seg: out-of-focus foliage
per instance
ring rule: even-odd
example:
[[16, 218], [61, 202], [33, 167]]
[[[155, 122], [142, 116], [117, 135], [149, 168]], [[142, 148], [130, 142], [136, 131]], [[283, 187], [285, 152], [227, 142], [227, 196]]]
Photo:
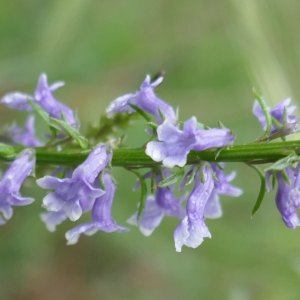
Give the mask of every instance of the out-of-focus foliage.
[[[32, 93], [39, 75], [46, 71], [50, 81], [65, 80], [67, 85], [55, 94], [58, 98], [77, 110], [84, 128], [93, 121], [97, 126], [100, 116], [110, 101], [122, 94], [135, 91], [147, 73], [154, 74], [163, 69], [168, 73], [158, 93], [161, 97], [175, 106], [179, 105], [182, 120], [195, 114], [200, 122], [213, 126], [220, 119], [238, 135], [238, 142], [252, 141], [261, 134], [259, 124], [251, 113], [253, 85], [273, 104], [291, 95], [296, 103], [300, 94], [298, 79], [300, 74], [299, 1], [219, 0], [215, 1], [119, 0], [110, 1], [84, 0], [21, 1], [11, 0], [0, 3], [0, 94], [17, 90]], [[92, 237], [82, 237], [76, 246], [65, 246], [64, 232], [75, 225], [67, 222], [50, 234], [38, 217], [43, 193], [34, 186], [24, 189], [25, 194], [34, 195], [36, 202], [31, 206], [18, 208], [8, 224], [0, 228], [0, 299], [67, 299], [222, 299], [239, 300], [262, 299], [298, 299], [300, 292], [300, 232], [286, 229], [274, 204], [274, 194], [269, 195], [252, 221], [250, 216], [259, 188], [259, 181], [252, 169], [235, 164], [228, 169], [238, 168], [238, 179], [234, 182], [245, 190], [240, 198], [223, 198], [224, 216], [220, 219], [206, 221], [214, 238], [207, 240], [196, 250], [184, 248], [182, 253], [175, 253], [172, 233], [179, 221], [165, 218], [162, 225], [147, 239], [134, 228], [127, 234], [112, 234], [98, 233]], [[122, 224], [135, 210], [140, 195], [131, 191], [135, 179], [134, 175], [116, 168], [114, 173], [119, 184], [114, 207], [115, 218]], [[129, 133], [126, 143], [136, 147], [144, 143], [142, 120]], [[13, 112], [1, 106], [1, 123], [24, 120], [25, 114]]]

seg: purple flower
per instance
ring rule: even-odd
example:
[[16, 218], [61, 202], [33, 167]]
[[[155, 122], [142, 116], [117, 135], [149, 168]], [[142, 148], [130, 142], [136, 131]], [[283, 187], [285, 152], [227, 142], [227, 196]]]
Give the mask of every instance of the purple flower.
[[[137, 220], [138, 213], [136, 213], [128, 219], [127, 223], [134, 225], [139, 226], [140, 231], [146, 236], [151, 235], [155, 228], [159, 226], [162, 220], [165, 215], [182, 219], [185, 215], [185, 212], [181, 205], [181, 203], [185, 200], [185, 196], [176, 199], [174, 195], [174, 184], [168, 188], [156, 188], [155, 196], [153, 195], [148, 195], [145, 207], [140, 219], [139, 224]], [[161, 175], [156, 175], [156, 184], [158, 184], [162, 179]], [[170, 176], [170, 172], [163, 171], [165, 177]], [[145, 178], [146, 177], [153, 172], [145, 173]]]
[[27, 119], [24, 127], [19, 127], [21, 126], [14, 125], [7, 129], [4, 133], [4, 138], [7, 138], [14, 143], [24, 145], [22, 146], [31, 147], [39, 147], [44, 145], [44, 143], [39, 140], [35, 135], [35, 127], [34, 125], [35, 119], [33, 115], [32, 115], [27, 118]]
[[28, 95], [23, 93], [17, 92], [7, 94], [1, 99], [1, 103], [7, 106], [12, 109], [27, 111], [33, 111], [32, 107], [27, 100], [29, 99], [38, 104], [47, 112], [48, 112], [50, 116], [58, 119], [62, 119], [62, 113], [65, 117], [67, 122], [72, 126], [78, 128], [79, 124], [77, 120], [73, 111], [67, 106], [55, 99], [52, 94], [55, 90], [64, 85], [64, 82], [58, 82], [53, 84], [49, 86], [47, 80], [46, 74], [42, 74], [39, 78], [37, 87], [33, 95]]
[[214, 180], [214, 189], [211, 194], [206, 204], [204, 211], [204, 217], [213, 219], [218, 218], [222, 216], [222, 208], [220, 202], [219, 195], [222, 194], [234, 197], [238, 197], [242, 194], [242, 190], [229, 184], [235, 177], [237, 173], [233, 172], [231, 174], [225, 175], [224, 171], [215, 164], [211, 164], [212, 168], [218, 181]]
[[[269, 111], [272, 117], [277, 120], [280, 124], [284, 125], [285, 131], [286, 131], [286, 135], [291, 133], [297, 130], [298, 124], [298, 118], [291, 114], [295, 111], [296, 107], [297, 106], [289, 106], [292, 98], [288, 98], [278, 104], [271, 110], [269, 108]], [[267, 123], [264, 114], [260, 105], [257, 99], [254, 103], [253, 108], [253, 113], [257, 118], [264, 130], [266, 130], [267, 126]], [[280, 130], [273, 124], [271, 130], [271, 134], [274, 134]], [[285, 110], [286, 112], [287, 119], [285, 121]]]
[[61, 179], [53, 176], [46, 176], [37, 180], [37, 184], [44, 189], [52, 189], [54, 191], [45, 196], [43, 200], [43, 205], [48, 211], [59, 212], [63, 210], [66, 213], [70, 220], [75, 221], [79, 219], [82, 214], [83, 210], [81, 202], [87, 199], [91, 201], [94, 199], [99, 197], [105, 193], [102, 189], [94, 187], [94, 183], [99, 174], [105, 167], [111, 159], [111, 154], [108, 154], [105, 145], [99, 144], [89, 155], [87, 159], [79, 166], [74, 171], [71, 177]]
[[56, 230], [56, 226], [60, 224], [68, 218], [67, 213], [66, 215], [65, 211], [62, 210], [57, 212], [52, 211], [43, 213], [41, 213], [40, 217], [41, 219], [45, 224], [48, 230], [48, 231], [53, 232]]
[[[40, 216], [41, 219], [45, 224], [47, 228], [50, 232], [54, 232], [56, 230], [56, 226], [57, 226], [67, 219], [68, 217], [65, 211], [61, 210], [57, 212], [51, 211], [43, 213]], [[93, 199], [81, 198], [79, 202], [81, 208], [83, 213], [90, 211], [94, 205], [95, 199]]]
[[131, 113], [136, 111], [127, 104], [132, 104], [138, 107], [146, 112], [155, 116], [158, 124], [161, 124], [163, 121], [160, 115], [159, 110], [161, 111], [166, 119], [170, 120], [171, 123], [176, 123], [177, 119], [176, 115], [173, 109], [170, 105], [158, 98], [154, 92], [154, 88], [158, 86], [162, 81], [163, 77], [158, 78], [156, 81], [151, 83], [149, 74], [145, 79], [140, 88], [140, 90], [133, 94], [127, 94], [120, 97], [114, 100], [109, 106], [106, 111], [109, 118], [113, 113], [122, 112], [126, 112]]
[[12, 217], [13, 211], [12, 206], [22, 206], [30, 204], [34, 201], [34, 198], [24, 197], [20, 194], [20, 190], [21, 186], [26, 178], [34, 173], [35, 161], [35, 154], [33, 150], [27, 149], [20, 153], [19, 157], [14, 160], [14, 161], [1, 178], [0, 183], [0, 213], [2, 213], [2, 217], [0, 214], [0, 224], [4, 224], [6, 221]]
[[176, 228], [174, 232], [174, 238], [176, 251], [180, 252], [183, 245], [194, 248], [198, 247], [203, 241], [205, 237], [211, 238], [211, 235], [205, 223], [205, 218], [204, 213], [205, 207], [214, 187], [214, 183], [211, 171], [207, 165], [203, 171], [204, 178], [205, 182], [203, 184], [199, 178], [199, 171], [196, 172], [195, 177], [195, 182], [194, 187], [187, 201], [186, 215]]
[[276, 204], [278, 209], [282, 216], [282, 220], [283, 220], [287, 227], [294, 229], [298, 226], [300, 226], [300, 220], [297, 213], [297, 210], [300, 206], [300, 175], [295, 173], [294, 169], [289, 167], [285, 169], [286, 172], [290, 180], [291, 184], [287, 184], [284, 179], [281, 172], [277, 172], [278, 189], [276, 196]]
[[152, 141], [147, 144], [146, 150], [146, 154], [150, 156], [153, 160], [158, 162], [162, 161], [164, 166], [171, 168], [176, 165], [183, 167], [186, 163], [188, 153], [192, 150], [200, 151], [211, 148], [222, 147], [233, 142], [234, 138], [229, 129], [224, 129], [216, 128], [207, 130], [199, 129], [197, 127], [197, 119], [193, 117], [184, 123], [183, 130], [181, 130], [172, 124], [169, 120], [165, 120], [157, 129], [158, 141]]
[[92, 222], [82, 224], [74, 228], [66, 233], [67, 244], [69, 245], [76, 244], [81, 234], [91, 235], [95, 233], [99, 230], [106, 232], [112, 232], [116, 231], [119, 232], [123, 232], [128, 231], [128, 229], [117, 224], [116, 224], [111, 215], [111, 210], [115, 192], [115, 185], [112, 179], [110, 174], [104, 172], [102, 178], [106, 193], [96, 199], [92, 209]]

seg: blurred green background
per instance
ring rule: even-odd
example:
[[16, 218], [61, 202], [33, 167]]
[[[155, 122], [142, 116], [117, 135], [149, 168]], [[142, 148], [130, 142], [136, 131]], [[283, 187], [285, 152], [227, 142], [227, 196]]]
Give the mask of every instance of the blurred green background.
[[[130, 0], [71, 0], [33, 1], [12, 0], [0, 2], [0, 95], [16, 90], [32, 93], [39, 75], [46, 71], [50, 81], [65, 80], [67, 84], [54, 95], [78, 111], [84, 128], [89, 122], [96, 122], [108, 104], [119, 95], [136, 90], [146, 75], [166, 70], [165, 82], [157, 91], [160, 97], [175, 106], [179, 105], [182, 121], [195, 114], [199, 121], [215, 127], [219, 119], [238, 134], [237, 143], [252, 141], [261, 134], [261, 129], [251, 112], [253, 100], [252, 91], [253, 85], [272, 105], [291, 95], [295, 103], [299, 101], [300, 48], [299, 27], [300, 2], [296, 0], [283, 1], [277, 0], [262, 1], [256, 0], [188, 0], [184, 1], [150, 0], [146, 1]], [[67, 221], [54, 233], [49, 233], [39, 218], [43, 193], [34, 187], [24, 188], [24, 194], [35, 195], [36, 202], [28, 207], [16, 208], [14, 215], [7, 225], [0, 227], [0, 299], [44, 300], [61, 299], [134, 299], [220, 299], [239, 300], [262, 299], [300, 299], [300, 231], [286, 229], [274, 204], [274, 193], [269, 194], [256, 216], [251, 221], [250, 213], [256, 199], [259, 181], [253, 170], [241, 165], [228, 165], [228, 170], [238, 169], [239, 176], [233, 183], [243, 188], [244, 194], [239, 198], [223, 198], [224, 216], [220, 219], [206, 221], [214, 238], [208, 239], [197, 249], [184, 248], [182, 253], [174, 252], [173, 233], [178, 221], [167, 217], [151, 237], [145, 238], [134, 226], [128, 234], [107, 234], [100, 232], [92, 237], [82, 237], [76, 246], [65, 246], [64, 233], [75, 225]], [[122, 225], [135, 210], [139, 195], [131, 190], [135, 180], [133, 175], [116, 168], [114, 172], [119, 186], [114, 205], [114, 216]], [[1, 124], [16, 120], [22, 124], [26, 114], [14, 112], [0, 106]], [[141, 121], [131, 130], [128, 140], [132, 146], [140, 146], [143, 129]]]

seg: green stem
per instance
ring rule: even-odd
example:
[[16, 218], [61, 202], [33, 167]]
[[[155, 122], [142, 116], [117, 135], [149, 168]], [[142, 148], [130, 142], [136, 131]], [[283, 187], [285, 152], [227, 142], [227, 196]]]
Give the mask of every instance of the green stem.
[[[191, 151], [188, 156], [187, 164], [193, 164], [203, 160], [210, 162], [246, 162], [254, 164], [258, 164], [274, 162], [291, 154], [291, 153], [300, 154], [300, 141], [289, 141], [285, 142], [280, 142], [270, 143], [264, 142], [235, 145], [225, 148], [216, 156], [218, 149], [200, 151], [202, 152]], [[59, 151], [42, 147], [39, 148], [35, 148], [37, 164], [42, 165], [78, 165], [86, 159], [91, 150], [67, 149]], [[151, 167], [161, 165], [161, 163], [154, 162], [150, 157], [146, 155], [144, 149], [138, 148], [140, 149], [119, 149], [113, 150], [112, 166], [119, 166], [135, 168]], [[18, 153], [24, 149], [23, 147], [15, 146], [15, 147], [2, 144], [0, 148], [0, 160], [5, 161], [10, 161], [14, 160]]]

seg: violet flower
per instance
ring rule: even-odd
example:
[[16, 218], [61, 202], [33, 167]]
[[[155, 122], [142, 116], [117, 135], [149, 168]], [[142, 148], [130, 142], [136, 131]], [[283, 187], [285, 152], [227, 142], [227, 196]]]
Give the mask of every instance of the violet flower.
[[6, 130], [5, 130], [4, 134], [4, 138], [8, 138], [11, 141], [16, 144], [19, 144], [28, 147], [39, 147], [44, 145], [44, 143], [37, 138], [35, 134], [35, 124], [34, 126], [35, 119], [33, 115], [32, 115], [27, 118], [24, 128], [17, 125], [13, 125]]
[[115, 185], [113, 180], [110, 174], [104, 172], [102, 176], [103, 182], [105, 189], [105, 193], [96, 199], [92, 209], [92, 223], [85, 223], [77, 226], [66, 233], [67, 244], [69, 245], [76, 244], [81, 234], [92, 235], [100, 230], [106, 232], [115, 232], [113, 231], [122, 232], [128, 231], [128, 229], [115, 223], [111, 215], [111, 210], [113, 202], [115, 191]]
[[224, 171], [217, 166], [217, 165], [212, 163], [211, 166], [216, 175], [217, 180], [214, 180], [214, 189], [211, 194], [205, 206], [204, 213], [204, 217], [213, 219], [218, 218], [222, 216], [222, 207], [221, 207], [219, 195], [227, 195], [233, 197], [237, 197], [242, 194], [242, 190], [229, 184], [229, 182], [235, 178], [236, 174], [235, 172], [225, 175]]
[[[174, 195], [174, 184], [168, 188], [162, 188], [158, 187], [156, 190], [155, 195], [148, 195], [146, 201], [145, 207], [138, 224], [137, 218], [138, 214], [137, 212], [127, 220], [128, 223], [134, 225], [139, 226], [140, 231], [146, 236], [151, 235], [155, 228], [159, 226], [162, 220], [165, 215], [182, 219], [185, 215], [185, 211], [180, 204], [187, 198], [184, 196], [177, 199]], [[156, 184], [158, 184], [162, 179], [161, 175], [156, 175]], [[164, 171], [164, 177], [170, 176], [170, 172]], [[150, 172], [145, 174], [146, 178], [152, 173]]]
[[176, 251], [180, 252], [183, 245], [194, 248], [198, 247], [203, 241], [205, 237], [211, 238], [211, 235], [205, 223], [205, 218], [204, 213], [205, 207], [214, 187], [214, 182], [213, 177], [211, 171], [207, 165], [203, 170], [203, 174], [205, 182], [203, 184], [200, 180], [199, 175], [199, 170], [195, 174], [195, 180], [194, 187], [187, 201], [186, 215], [176, 228], [174, 232], [174, 238]]
[[[295, 111], [296, 107], [297, 106], [290, 106], [291, 98], [287, 98], [278, 104], [272, 109], [271, 110], [269, 109], [271, 116], [284, 126], [283, 129], [285, 129], [285, 135], [287, 135], [297, 130], [299, 121], [297, 117], [291, 114]], [[253, 106], [253, 113], [257, 118], [264, 130], [266, 130], [267, 126], [266, 118], [265, 117], [261, 107], [258, 101], [256, 99]], [[281, 129], [278, 129], [273, 123], [271, 131], [271, 135], [276, 133]], [[285, 110], [286, 112], [287, 119], [285, 121]]]
[[71, 177], [61, 179], [53, 176], [46, 176], [37, 180], [37, 184], [44, 189], [52, 189], [54, 191], [45, 196], [43, 200], [43, 205], [48, 211], [59, 212], [63, 210], [66, 213], [70, 220], [75, 221], [79, 219], [83, 211], [81, 202], [87, 199], [92, 201], [105, 193], [102, 189], [94, 187], [94, 183], [98, 175], [106, 166], [111, 159], [111, 154], [107, 154], [107, 147], [103, 144], [98, 144], [85, 161], [75, 169]]
[[54, 97], [52, 94], [55, 90], [64, 85], [64, 82], [57, 82], [49, 86], [47, 80], [46, 74], [42, 74], [39, 78], [36, 90], [35, 89], [34, 95], [29, 95], [24, 93], [16, 92], [11, 93], [7, 94], [1, 99], [1, 103], [12, 109], [27, 111], [33, 111], [32, 107], [27, 100], [29, 99], [38, 104], [47, 112], [48, 112], [50, 116], [58, 119], [62, 119], [62, 113], [65, 117], [67, 122], [72, 126], [78, 128], [79, 124], [73, 111], [67, 106], [56, 99]]
[[138, 107], [146, 112], [155, 116], [158, 124], [161, 124], [163, 121], [160, 115], [159, 111], [161, 111], [164, 116], [164, 118], [170, 120], [171, 123], [176, 123], [177, 119], [176, 115], [172, 107], [168, 104], [162, 100], [158, 98], [154, 92], [154, 88], [155, 88], [163, 81], [163, 77], [158, 78], [156, 81], [151, 83], [149, 74], [145, 79], [140, 88], [140, 90], [133, 94], [126, 94], [112, 101], [106, 110], [108, 117], [115, 113], [122, 112], [126, 112], [131, 113], [135, 111], [135, 110], [127, 104], [132, 104]]
[[298, 226], [300, 226], [300, 220], [298, 216], [297, 211], [300, 207], [300, 175], [295, 173], [294, 169], [289, 167], [285, 169], [287, 175], [291, 182], [291, 184], [286, 183], [283, 177], [281, 172], [277, 172], [278, 189], [276, 196], [276, 204], [278, 209], [282, 216], [282, 220], [283, 220], [287, 227], [294, 229]]
[[15, 159], [7, 170], [2, 177], [0, 181], [0, 225], [4, 224], [7, 220], [11, 218], [13, 214], [12, 206], [22, 206], [30, 204], [34, 201], [34, 198], [24, 197], [20, 194], [20, 190], [21, 186], [26, 178], [34, 173], [35, 163], [35, 154], [33, 150], [27, 149], [22, 151], [19, 156]]
[[184, 123], [183, 130], [181, 130], [175, 126], [167, 119], [157, 128], [158, 141], [152, 141], [147, 144], [146, 150], [146, 154], [151, 157], [154, 161], [159, 162], [161, 161], [165, 167], [171, 168], [176, 165], [182, 167], [186, 164], [188, 153], [192, 150], [200, 151], [211, 148], [223, 147], [232, 143], [235, 138], [231, 133], [229, 129], [225, 129], [215, 128], [207, 130], [197, 128], [197, 119], [194, 116]]

